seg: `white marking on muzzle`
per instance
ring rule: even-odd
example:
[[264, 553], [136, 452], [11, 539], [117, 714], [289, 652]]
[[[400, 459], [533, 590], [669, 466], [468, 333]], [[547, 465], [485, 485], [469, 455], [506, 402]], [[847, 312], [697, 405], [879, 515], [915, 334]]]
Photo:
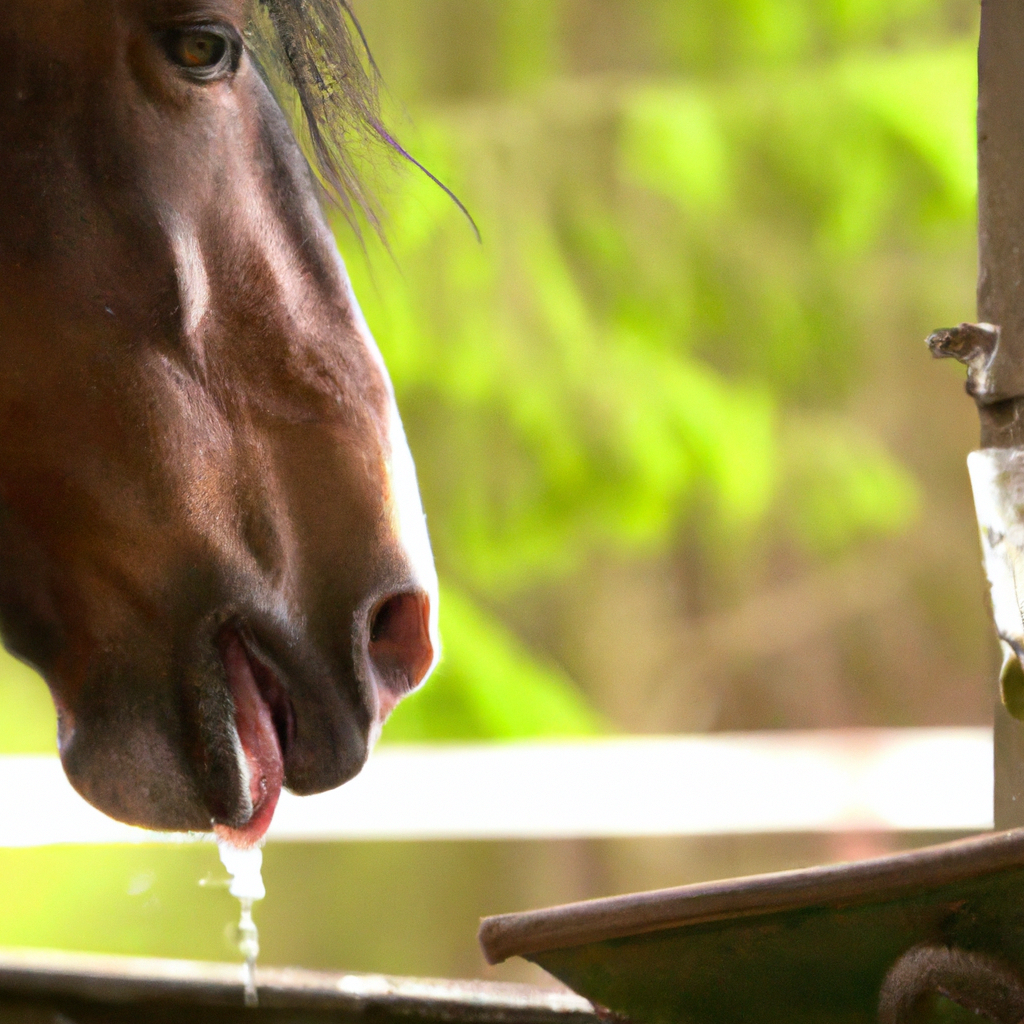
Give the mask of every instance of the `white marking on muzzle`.
[[432, 552], [413, 459], [399, 414], [392, 384], [382, 356], [362, 313], [360, 306], [346, 277], [353, 318], [366, 347], [379, 368], [389, 394], [387, 433], [389, 456], [387, 464], [390, 498], [388, 511], [393, 532], [406, 557], [413, 583], [429, 596], [429, 633], [433, 651], [433, 661], [423, 680], [427, 679], [440, 659], [441, 646], [438, 622], [438, 579]]

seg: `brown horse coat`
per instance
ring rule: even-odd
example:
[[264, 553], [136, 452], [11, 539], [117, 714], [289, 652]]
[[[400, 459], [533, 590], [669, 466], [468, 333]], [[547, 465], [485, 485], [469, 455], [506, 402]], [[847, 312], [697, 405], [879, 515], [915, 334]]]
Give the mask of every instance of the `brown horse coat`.
[[0, 626], [5, 644], [44, 675], [58, 708], [60, 753], [70, 781], [93, 804], [121, 820], [161, 829], [226, 829], [243, 843], [265, 832], [282, 783], [299, 794], [335, 787], [359, 771], [378, 727], [397, 700], [424, 679], [438, 656], [436, 580], [414, 473], [387, 373], [348, 284], [305, 160], [243, 40], [250, 11], [242, 0], [6, 0], [0, 7], [0, 416]]

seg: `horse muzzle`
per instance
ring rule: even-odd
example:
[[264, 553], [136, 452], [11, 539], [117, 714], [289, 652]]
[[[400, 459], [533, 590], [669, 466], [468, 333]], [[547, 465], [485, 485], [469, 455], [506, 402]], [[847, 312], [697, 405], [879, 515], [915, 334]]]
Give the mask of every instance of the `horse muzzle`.
[[200, 627], [177, 658], [162, 656], [131, 665], [103, 660], [93, 666], [88, 683], [72, 695], [53, 687], [59, 712], [61, 756], [70, 781], [87, 800], [114, 818], [145, 827], [181, 831], [214, 831], [237, 846], [251, 846], [262, 840], [271, 823], [282, 787], [303, 795], [334, 788], [359, 773], [382, 723], [399, 700], [426, 678], [436, 659], [437, 645], [430, 594], [416, 588], [399, 590], [355, 613], [346, 656], [324, 654], [327, 646], [256, 613]]
[[[258, 652], [247, 631], [231, 625], [222, 631], [217, 643], [233, 708], [233, 720], [227, 724], [238, 769], [233, 809], [215, 820], [217, 833], [237, 846], [250, 846], [262, 839], [269, 826], [284, 783], [290, 754], [296, 750], [297, 720], [294, 702], [280, 674]], [[421, 683], [435, 663], [436, 642], [431, 635], [431, 601], [423, 591], [411, 590], [393, 594], [375, 604], [364, 629], [355, 629], [354, 657], [364, 681], [363, 692], [367, 697], [369, 729], [357, 738], [350, 737], [345, 758], [335, 760], [344, 777], [334, 781], [335, 771], [325, 759], [313, 765], [313, 775], [326, 775], [326, 780], [309, 780], [309, 758], [305, 759], [306, 771], [293, 781], [308, 792], [338, 784], [357, 772], [369, 751], [370, 741], [398, 701]], [[346, 721], [359, 720], [362, 716], [345, 715]], [[300, 775], [298, 763], [290, 774]]]

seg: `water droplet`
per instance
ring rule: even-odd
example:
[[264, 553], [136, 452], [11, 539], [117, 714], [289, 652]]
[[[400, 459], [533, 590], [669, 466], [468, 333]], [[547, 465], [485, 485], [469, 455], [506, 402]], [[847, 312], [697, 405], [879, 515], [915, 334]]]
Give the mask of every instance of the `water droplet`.
[[258, 930], [252, 916], [252, 904], [266, 895], [261, 873], [262, 861], [262, 850], [257, 847], [242, 849], [218, 839], [218, 845], [221, 861], [232, 878], [228, 891], [239, 900], [241, 908], [238, 930], [238, 947], [244, 959], [242, 975], [245, 1005], [251, 1007], [258, 1005], [255, 971], [259, 948]]

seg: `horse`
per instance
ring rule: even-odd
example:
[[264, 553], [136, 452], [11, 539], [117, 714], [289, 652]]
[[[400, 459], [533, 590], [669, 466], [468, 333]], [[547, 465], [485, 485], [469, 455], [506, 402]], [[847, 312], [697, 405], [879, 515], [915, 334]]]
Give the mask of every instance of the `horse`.
[[324, 213], [325, 196], [358, 213], [367, 198], [356, 173], [359, 140], [376, 140], [404, 155], [379, 118], [374, 69], [343, 0], [7, 0], [0, 7], [0, 547], [0, 634], [6, 647], [44, 676], [57, 710], [59, 754], [70, 783], [90, 803], [120, 821], [158, 830], [216, 831], [239, 846], [257, 844], [267, 831], [282, 787], [306, 795], [338, 786], [359, 772], [390, 709], [427, 678], [439, 655], [436, 575], [412, 460], [385, 365], [357, 304]]

